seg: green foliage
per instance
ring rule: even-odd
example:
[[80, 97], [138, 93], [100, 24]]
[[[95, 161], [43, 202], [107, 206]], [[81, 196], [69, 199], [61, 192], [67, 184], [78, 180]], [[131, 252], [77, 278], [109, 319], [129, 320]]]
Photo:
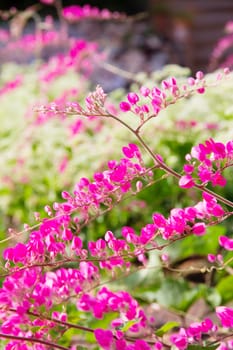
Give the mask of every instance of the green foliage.
[[168, 322], [158, 329], [157, 329], [155, 333], [157, 337], [158, 336], [161, 337], [168, 332], [174, 328], [179, 326], [180, 324], [178, 322], [172, 321], [170, 321]]
[[232, 290], [233, 276], [231, 275], [229, 276], [227, 276], [221, 279], [219, 283], [217, 284], [216, 288], [219, 293], [221, 296], [224, 303], [228, 302], [233, 300], [233, 288]]

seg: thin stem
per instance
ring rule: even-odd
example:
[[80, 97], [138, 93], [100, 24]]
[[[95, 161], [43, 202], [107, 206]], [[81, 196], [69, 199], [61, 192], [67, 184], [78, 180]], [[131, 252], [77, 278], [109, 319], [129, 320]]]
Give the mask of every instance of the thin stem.
[[69, 350], [69, 348], [59, 345], [55, 343], [40, 339], [32, 337], [29, 338], [21, 336], [17, 336], [6, 334], [4, 334], [0, 333], [0, 338], [10, 339], [14, 340], [23, 341], [29, 342], [42, 344], [50, 347], [48, 348], [51, 349], [55, 349], [65, 350]]
[[[43, 319], [49, 320], [56, 323], [66, 327], [73, 328], [83, 331], [94, 333], [94, 329], [88, 328], [90, 327], [81, 326], [68, 322], [55, 319], [51, 317], [47, 316], [46, 317], [42, 315], [32, 312], [28, 311], [27, 314], [37, 317], [41, 317]], [[9, 310], [14, 312], [17, 310], [11, 309]]]
[[95, 63], [101, 67], [102, 68], [118, 76], [120, 76], [126, 79], [137, 83], [138, 84], [142, 84], [142, 81], [134, 76], [136, 75], [121, 68], [104, 61], [99, 60], [99, 58], [97, 59], [95, 59]]
[[220, 339], [215, 340], [207, 345], [212, 346], [214, 346], [220, 344], [218, 343], [224, 340], [224, 339], [231, 338], [228, 340], [231, 340], [233, 335], [233, 333], [229, 333], [231, 334], [224, 335], [220, 337], [218, 338]]
[[[28, 311], [27, 310], [27, 314], [36, 317], [40, 317], [41, 319], [48, 320], [65, 327], [72, 328], [91, 333], [94, 333], [95, 329], [89, 328], [90, 327], [81, 326], [68, 322], [55, 319], [51, 317]], [[44, 341], [37, 340], [39, 341], [36, 341], [46, 345], [52, 345], [57, 348], [63, 350], [67, 350], [67, 348], [57, 345], [53, 345], [55, 344]], [[36, 339], [34, 338], [30, 338], [18, 337], [10, 336], [6, 335], [6, 339], [7, 338], [19, 339], [22, 338], [22, 340], [30, 341], [32, 339]], [[125, 335], [124, 338], [129, 342], [134, 342], [139, 338], [136, 338]], [[153, 341], [147, 340], [148, 344], [154, 345], [156, 343]], [[8, 310], [12, 312], [17, 312], [17, 310], [12, 308]], [[116, 339], [115, 335], [112, 336]], [[1, 339], [1, 335], [0, 333], [0, 337]]]
[[[109, 114], [109, 118], [110, 117], [114, 119], [120, 123], [133, 133], [137, 139], [138, 139], [142, 146], [152, 158], [160, 167], [162, 169], [167, 173], [173, 176], [179, 180], [182, 176], [163, 162], [160, 159], [150, 148], [139, 134], [139, 131], [135, 130], [132, 128], [125, 122], [119, 118], [113, 115]], [[213, 196], [221, 202], [228, 206], [233, 208], [233, 202], [210, 190], [202, 185], [194, 184], [193, 188], [194, 187], [198, 189], [203, 192], [207, 193]]]
[[[92, 216], [88, 221], [89, 223], [93, 221], [100, 216], [101, 216], [105, 214], [112, 209], [113, 206], [116, 206], [122, 198], [122, 201], [126, 200], [135, 194], [133, 192], [128, 196], [122, 197], [120, 200], [113, 203], [111, 207], [108, 207], [95, 215]], [[15, 239], [15, 237], [33, 230], [37, 228], [41, 225], [41, 221], [40, 223], [33, 225], [28, 228], [14, 234], [13, 236], [13, 234], [6, 238], [2, 240], [0, 240], [0, 244], [4, 243], [13, 239]], [[141, 190], [136, 192], [140, 192], [142, 191], [152, 184], [162, 180], [165, 178], [163, 176], [162, 178], [152, 181], [145, 185]], [[158, 167], [157, 165], [153, 166], [153, 167], [146, 169], [145, 173], [142, 174], [145, 175], [150, 171]], [[69, 212], [72, 213], [76, 211], [81, 208], [79, 207], [75, 207]], [[80, 231], [86, 224], [85, 222], [80, 224]], [[48, 222], [54, 219], [54, 217], [50, 217], [52, 218], [46, 218]], [[110, 193], [113, 194], [121, 187], [119, 187]], [[56, 216], [57, 219], [65, 214], [61, 214]]]

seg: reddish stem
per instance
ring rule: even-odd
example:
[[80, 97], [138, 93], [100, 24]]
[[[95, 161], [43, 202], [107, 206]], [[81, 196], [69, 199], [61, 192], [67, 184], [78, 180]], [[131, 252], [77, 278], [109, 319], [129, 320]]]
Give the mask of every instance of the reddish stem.
[[50, 347], [48, 348], [51, 349], [55, 349], [65, 350], [69, 350], [69, 348], [65, 347], [62, 346], [48, 341], [32, 337], [28, 338], [23, 336], [17, 336], [6, 334], [0, 333], [0, 338], [10, 339], [14, 340], [23, 341], [29, 342], [42, 344]]

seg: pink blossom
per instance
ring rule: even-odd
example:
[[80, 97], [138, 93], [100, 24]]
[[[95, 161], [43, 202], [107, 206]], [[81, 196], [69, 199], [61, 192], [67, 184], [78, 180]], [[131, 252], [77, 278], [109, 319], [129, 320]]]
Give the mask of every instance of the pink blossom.
[[218, 186], [224, 187], [225, 187], [225, 186], [227, 182], [225, 178], [223, 177], [219, 171], [216, 172], [216, 173], [212, 175], [211, 180], [212, 185], [215, 186], [220, 185]]
[[162, 350], [163, 346], [163, 344], [161, 342], [157, 341], [154, 346], [155, 350]]
[[132, 92], [128, 94], [127, 97], [128, 100], [131, 105], [135, 105], [139, 100], [139, 98], [137, 94]]
[[122, 101], [119, 106], [120, 106], [120, 109], [124, 112], [126, 112], [130, 110], [131, 108], [131, 106], [128, 102]]
[[170, 88], [170, 83], [168, 81], [164, 80], [161, 82], [161, 85], [164, 90], [165, 88], [165, 90]]
[[188, 338], [186, 334], [184, 329], [181, 329], [178, 334], [173, 334], [170, 338], [171, 342], [180, 350], [185, 350], [188, 346]]
[[150, 111], [149, 106], [145, 104], [141, 106], [141, 111], [144, 113], [149, 113]]
[[123, 147], [122, 150], [123, 154], [128, 158], [138, 157], [136, 158], [141, 159], [141, 156], [137, 145], [133, 144], [129, 144], [127, 147]]
[[229, 350], [229, 349], [226, 343], [222, 342], [220, 344], [216, 349], [217, 350]]
[[198, 168], [198, 175], [200, 179], [203, 183], [206, 183], [210, 181], [212, 177], [212, 170], [204, 165], [199, 165]]
[[220, 306], [216, 308], [216, 313], [221, 322], [222, 326], [228, 328], [229, 328], [233, 327], [233, 309], [228, 307], [222, 306]]
[[208, 254], [207, 257], [208, 261], [211, 263], [215, 262], [216, 260], [216, 256], [213, 254]]
[[186, 174], [192, 174], [192, 173], [194, 170], [194, 166], [190, 164], [185, 164], [183, 168]]
[[219, 242], [220, 246], [221, 246], [225, 249], [229, 251], [232, 251], [233, 249], [233, 239], [228, 238], [230, 237], [224, 236], [220, 236], [219, 238]]
[[102, 348], [106, 350], [110, 350], [114, 340], [112, 332], [110, 330], [96, 329], [94, 332], [95, 337], [97, 341]]
[[66, 156], [64, 156], [59, 165], [58, 170], [60, 173], [63, 173], [66, 169], [68, 165], [68, 157]]
[[201, 87], [197, 89], [197, 91], [200, 95], [201, 94], [205, 93], [205, 87]]
[[212, 320], [208, 318], [205, 319], [205, 320], [201, 322], [201, 326], [203, 334], [204, 333], [206, 333], [214, 329], [215, 327], [215, 325], [214, 325]]
[[196, 71], [196, 77], [198, 80], [202, 80], [204, 77], [204, 73], [202, 71], [198, 71], [197, 73]]
[[15, 247], [13, 248], [7, 248], [4, 252], [4, 258], [8, 260], [8, 259], [11, 260], [16, 263], [20, 262], [24, 263], [27, 255], [27, 249], [26, 245], [21, 243], [17, 243]]
[[126, 226], [122, 228], [122, 236], [125, 237], [127, 242], [130, 243], [137, 244], [139, 242], [139, 238], [135, 233], [134, 229], [130, 228], [132, 227], [126, 227]]
[[193, 77], [189, 77], [188, 79], [188, 83], [190, 86], [194, 86], [195, 84], [195, 79]]
[[87, 4], [82, 7], [78, 5], [73, 5], [66, 7], [63, 8], [62, 14], [65, 19], [71, 22], [76, 22], [85, 18], [90, 18], [101, 19], [99, 18], [106, 20], [112, 19], [125, 18], [125, 15], [118, 12], [111, 12], [107, 9], [100, 10], [96, 7], [91, 7], [91, 6]]
[[17, 76], [14, 80], [10, 81], [9, 81], [6, 83], [5, 84], [1, 89], [0, 87], [0, 96], [7, 93], [12, 91], [13, 90], [14, 90], [20, 86], [22, 85], [23, 81], [23, 77], [21, 76]]
[[182, 188], [190, 188], [194, 186], [194, 184], [195, 184], [191, 175], [185, 175], [181, 177], [179, 181], [179, 186]]
[[151, 349], [147, 342], [143, 340], [139, 340], [141, 339], [137, 340], [136, 341], [134, 345], [134, 349], [137, 350], [151, 350]]
[[197, 223], [193, 225], [192, 230], [193, 233], [198, 236], [204, 235], [206, 231], [206, 225], [203, 223]]
[[150, 92], [150, 89], [144, 86], [143, 85], [140, 89], [140, 91], [141, 95], [145, 97], [149, 96]]

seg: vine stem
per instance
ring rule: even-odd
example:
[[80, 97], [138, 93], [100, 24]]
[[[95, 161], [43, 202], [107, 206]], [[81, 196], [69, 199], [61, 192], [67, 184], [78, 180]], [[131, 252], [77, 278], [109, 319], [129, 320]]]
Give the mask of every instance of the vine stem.
[[0, 333], [0, 338], [10, 339], [15, 340], [23, 341], [35, 343], [39, 343], [44, 345], [49, 346], [50, 349], [55, 349], [65, 350], [69, 350], [69, 348], [53, 343], [45, 340], [43, 340], [36, 338], [33, 337], [29, 338], [22, 336], [17, 336], [6, 334]]
[[[109, 114], [108, 117], [110, 117], [118, 122], [128, 129], [139, 141], [142, 146], [152, 158], [159, 166], [162, 169], [167, 173], [171, 175], [179, 180], [179, 179], [183, 176], [171, 168], [162, 161], [160, 159], [151, 149], [140, 135], [139, 130], [135, 130], [131, 127], [125, 122], [116, 116]], [[202, 185], [194, 184], [193, 188], [194, 187], [198, 189], [203, 192], [207, 193], [211, 195], [221, 202], [228, 206], [233, 208], [233, 202], [225, 198], [218, 194], [203, 186]]]
[[[51, 321], [59, 325], [66, 327], [88, 332], [90, 333], [94, 333], [95, 331], [96, 330], [88, 327], [76, 325], [76, 324], [64, 321], [54, 319], [54, 318], [47, 316], [41, 315], [38, 313], [27, 311], [27, 314], [33, 316], [37, 317], [41, 317], [43, 319]], [[30, 338], [20, 337], [2, 334], [0, 332], [0, 337], [13, 339], [30, 341], [33, 339], [34, 342], [41, 343], [45, 345], [51, 345], [55, 348], [63, 350], [69, 350], [68, 348], [45, 341], [34, 338]], [[136, 338], [125, 335], [125, 340], [130, 341], [128, 342], [133, 342], [138, 339]], [[9, 311], [13, 312], [17, 312], [17, 310], [10, 307]], [[154, 341], [147, 341], [147, 342], [152, 345], [156, 345]], [[166, 343], [163, 343], [164, 347], [168, 347]], [[116, 339], [116, 334], [112, 336]]]

